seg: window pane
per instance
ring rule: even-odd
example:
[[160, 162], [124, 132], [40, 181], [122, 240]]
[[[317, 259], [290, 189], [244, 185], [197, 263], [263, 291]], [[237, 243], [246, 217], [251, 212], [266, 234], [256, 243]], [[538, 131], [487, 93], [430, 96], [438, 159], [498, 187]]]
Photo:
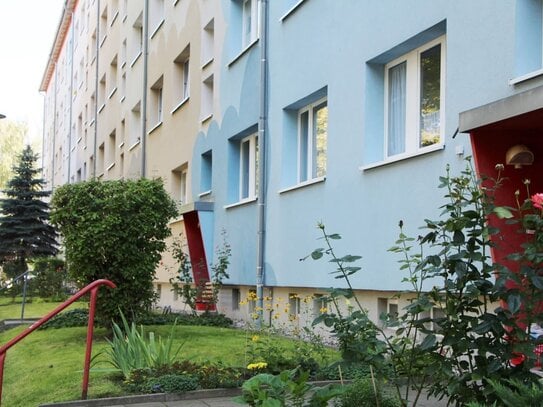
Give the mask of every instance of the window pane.
[[327, 133], [328, 111], [326, 102], [314, 108], [313, 115], [313, 148], [312, 161], [313, 177], [322, 177], [326, 175], [327, 158], [326, 154], [327, 146]]
[[246, 140], [241, 143], [240, 156], [241, 169], [240, 178], [240, 185], [241, 199], [248, 198], [249, 196], [249, 177], [250, 153], [250, 141]]
[[309, 115], [309, 111], [304, 111], [300, 116], [300, 123], [299, 146], [299, 183], [308, 179], [308, 173], [307, 169], [308, 165], [308, 153], [309, 131], [308, 127], [309, 123], [308, 119]]
[[405, 152], [405, 135], [406, 113], [406, 62], [401, 63], [389, 69], [388, 76], [388, 140], [387, 155], [390, 156]]
[[420, 147], [436, 144], [440, 141], [440, 102], [441, 46], [437, 45], [421, 54], [420, 63], [420, 72], [421, 76], [420, 93]]

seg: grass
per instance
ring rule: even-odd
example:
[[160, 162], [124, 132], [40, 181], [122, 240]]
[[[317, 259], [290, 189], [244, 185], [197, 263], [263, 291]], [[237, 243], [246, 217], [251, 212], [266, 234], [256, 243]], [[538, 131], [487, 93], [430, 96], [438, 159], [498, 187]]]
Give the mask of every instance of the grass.
[[[84, 360], [86, 328], [64, 328], [60, 329], [37, 330], [7, 352], [2, 401], [4, 406], [19, 407], [35, 406], [44, 403], [81, 399], [81, 391], [82, 371]], [[183, 344], [178, 360], [188, 359], [198, 362], [208, 361], [215, 362], [219, 361], [232, 366], [246, 366], [245, 354], [247, 335], [245, 331], [237, 329], [196, 326], [176, 326], [174, 347]], [[101, 369], [109, 367], [99, 355], [90, 376], [89, 398], [96, 398], [123, 395], [123, 389], [113, 373], [104, 373]], [[107, 346], [104, 329], [96, 329], [93, 345], [94, 356]], [[153, 331], [165, 337], [170, 333], [171, 325], [145, 327], [145, 332]], [[0, 343], [5, 343], [24, 328], [20, 327], [0, 334]], [[277, 342], [287, 347], [292, 345], [292, 341], [282, 338], [277, 338]]]
[[[33, 298], [31, 302], [27, 302], [25, 305], [24, 318], [38, 318], [45, 315], [60, 304], [60, 302], [46, 302], [39, 298]], [[21, 317], [21, 308], [22, 307], [21, 298], [16, 298], [14, 303], [10, 297], [0, 297], [0, 320], [9, 319], [16, 319]], [[86, 307], [86, 303], [80, 302], [82, 303], [77, 303], [79, 307]]]

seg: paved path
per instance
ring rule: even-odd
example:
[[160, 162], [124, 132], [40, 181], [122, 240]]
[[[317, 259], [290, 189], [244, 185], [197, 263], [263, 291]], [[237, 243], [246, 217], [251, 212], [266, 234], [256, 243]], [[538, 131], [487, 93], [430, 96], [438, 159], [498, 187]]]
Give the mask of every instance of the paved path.
[[[216, 390], [211, 390], [190, 392], [183, 395], [175, 394], [161, 394], [141, 396], [125, 397], [79, 401], [42, 405], [49, 407], [150, 407], [239, 407], [243, 405], [234, 402], [233, 398], [239, 394], [239, 389], [220, 389]], [[433, 399], [428, 400], [423, 396], [416, 405], [419, 407], [446, 407], [447, 403], [443, 400], [441, 401]]]

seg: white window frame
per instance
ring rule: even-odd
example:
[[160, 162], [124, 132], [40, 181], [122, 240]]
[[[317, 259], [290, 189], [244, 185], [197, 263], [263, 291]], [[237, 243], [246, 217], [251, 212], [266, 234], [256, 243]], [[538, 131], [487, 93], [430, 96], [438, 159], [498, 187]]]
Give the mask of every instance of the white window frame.
[[[239, 141], [239, 201], [243, 201], [255, 199], [257, 195], [256, 187], [257, 185], [257, 143], [258, 141], [256, 132]], [[247, 175], [245, 175], [245, 161], [244, 159], [246, 154], [248, 154], [247, 161], [249, 166], [248, 168]], [[247, 153], [244, 150], [244, 146], [248, 145]]]
[[184, 167], [180, 172], [179, 177], [179, 198], [181, 205], [183, 205], [187, 203], [188, 193], [187, 184], [187, 180], [188, 168]]
[[190, 57], [186, 57], [188, 58], [182, 63], [182, 70], [183, 68], [182, 77], [183, 85], [182, 94], [182, 100], [188, 99], [190, 95], [190, 64], [189, 66]]
[[[442, 148], [444, 143], [445, 117], [445, 93], [446, 71], [446, 36], [442, 36], [419, 47], [387, 63], [384, 68], [384, 121], [385, 136], [384, 139], [384, 154], [385, 160], [390, 159], [396, 159]], [[440, 126], [440, 138], [439, 142], [426, 146], [420, 146], [420, 88], [421, 82], [420, 62], [421, 54], [440, 44], [440, 110], [439, 114]], [[405, 126], [405, 148], [403, 152], [389, 155], [388, 151], [389, 145], [389, 125], [388, 121], [389, 113], [389, 70], [405, 62], [406, 64], [406, 108], [405, 115], [406, 119]]]
[[[324, 174], [320, 175], [316, 173], [317, 169], [314, 163], [316, 156], [316, 151], [315, 147], [316, 141], [316, 134], [314, 126], [314, 115], [316, 110], [328, 105], [327, 96], [306, 106], [298, 111], [297, 124], [298, 127], [297, 132], [297, 181], [299, 184], [305, 182], [322, 178], [326, 176], [326, 169]], [[303, 134], [302, 129], [302, 115], [306, 113], [308, 114], [307, 126], [308, 124], [307, 134]], [[305, 169], [302, 164], [305, 162]], [[303, 145], [307, 148], [302, 148]], [[305, 172], [305, 177], [303, 176]]]
[[242, 22], [241, 27], [242, 49], [244, 49], [251, 45], [258, 37], [259, 15], [258, 0], [241, 0], [241, 6]]

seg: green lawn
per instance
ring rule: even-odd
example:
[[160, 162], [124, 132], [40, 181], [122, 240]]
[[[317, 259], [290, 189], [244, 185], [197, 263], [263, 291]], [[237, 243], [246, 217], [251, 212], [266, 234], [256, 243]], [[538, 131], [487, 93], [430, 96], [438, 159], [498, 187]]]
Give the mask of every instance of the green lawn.
[[[25, 304], [24, 318], [38, 318], [45, 315], [59, 305], [59, 302], [46, 302], [39, 298], [33, 298], [31, 302]], [[16, 298], [15, 303], [13, 303], [11, 298], [4, 297], [0, 297], [0, 320], [9, 319], [16, 319], [21, 317], [21, 298]], [[87, 302], [79, 302], [71, 306], [73, 307], [82, 308], [87, 308]]]
[[[17, 407], [35, 406], [41, 403], [79, 399], [81, 394], [81, 385], [85, 343], [86, 328], [65, 328], [61, 329], [37, 330], [8, 351], [4, 375], [4, 384], [2, 402], [4, 406]], [[245, 331], [236, 329], [194, 326], [175, 326], [176, 343], [183, 346], [178, 358], [196, 361], [220, 361], [233, 366], [246, 366], [245, 354], [247, 335]], [[89, 398], [94, 398], [121, 395], [123, 390], [113, 378], [113, 373], [103, 373], [100, 368], [109, 367], [98, 359], [95, 365], [96, 371], [91, 371], [89, 393]], [[93, 347], [93, 356], [107, 345], [103, 338], [104, 330], [96, 329]], [[165, 337], [170, 333], [171, 326], [145, 327], [145, 332], [153, 331]], [[5, 343], [24, 328], [20, 327], [0, 334], [0, 343]], [[288, 347], [292, 342], [283, 338], [276, 339]]]

